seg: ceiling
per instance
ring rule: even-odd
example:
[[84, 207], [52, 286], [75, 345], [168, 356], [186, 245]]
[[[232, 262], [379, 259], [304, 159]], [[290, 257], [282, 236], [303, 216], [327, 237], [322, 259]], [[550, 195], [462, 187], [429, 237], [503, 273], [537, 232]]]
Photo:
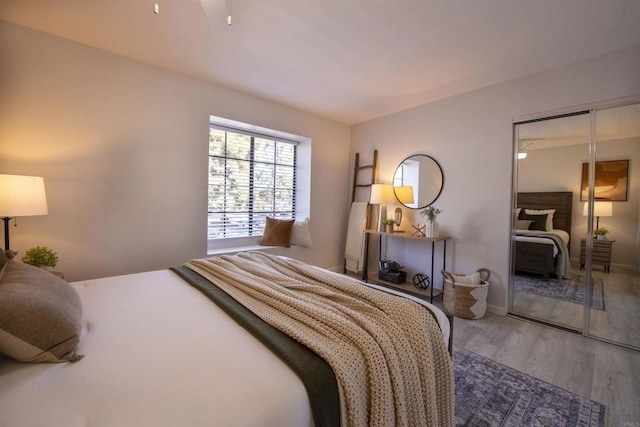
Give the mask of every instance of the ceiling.
[[[596, 0], [284, 0], [158, 0], [160, 12], [154, 15], [154, 0], [0, 0], [0, 18], [18, 24], [131, 58], [163, 68], [229, 87], [343, 123], [353, 124], [475, 89], [640, 44], [640, 1]], [[230, 1], [233, 25], [226, 25]]]

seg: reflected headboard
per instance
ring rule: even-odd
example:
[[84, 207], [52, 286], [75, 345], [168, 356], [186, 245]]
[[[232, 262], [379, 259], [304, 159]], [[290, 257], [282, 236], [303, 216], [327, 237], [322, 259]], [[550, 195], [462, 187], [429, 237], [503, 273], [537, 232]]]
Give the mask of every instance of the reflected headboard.
[[573, 192], [519, 192], [517, 195], [517, 207], [524, 209], [533, 209], [537, 210], [554, 209], [556, 210], [553, 217], [553, 225], [554, 229], [560, 229], [565, 231], [571, 235], [572, 206], [573, 204]]

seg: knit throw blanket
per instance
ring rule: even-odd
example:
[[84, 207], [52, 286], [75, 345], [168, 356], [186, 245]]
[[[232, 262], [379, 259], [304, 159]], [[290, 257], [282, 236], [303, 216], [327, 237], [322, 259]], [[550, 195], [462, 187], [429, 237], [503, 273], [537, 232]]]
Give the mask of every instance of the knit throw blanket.
[[354, 279], [311, 266], [300, 261], [257, 252], [205, 259], [193, 260], [186, 265], [218, 286], [265, 321], [310, 348], [329, 363], [337, 378], [340, 393], [341, 419], [342, 426], [453, 426], [454, 412], [454, 384], [452, 364], [437, 323], [424, 307], [412, 301], [372, 289]]

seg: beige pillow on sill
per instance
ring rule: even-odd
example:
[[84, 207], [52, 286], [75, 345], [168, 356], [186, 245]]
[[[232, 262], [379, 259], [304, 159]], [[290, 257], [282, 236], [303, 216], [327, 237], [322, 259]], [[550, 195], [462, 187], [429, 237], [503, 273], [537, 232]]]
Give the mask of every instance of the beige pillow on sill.
[[290, 247], [292, 234], [293, 230], [294, 220], [281, 220], [269, 217], [267, 217], [264, 232], [259, 244], [265, 246], [275, 246]]

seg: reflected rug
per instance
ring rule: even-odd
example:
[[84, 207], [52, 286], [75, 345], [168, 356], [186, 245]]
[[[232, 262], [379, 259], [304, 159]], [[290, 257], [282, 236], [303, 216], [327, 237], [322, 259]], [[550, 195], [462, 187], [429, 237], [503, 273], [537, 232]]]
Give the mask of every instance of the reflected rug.
[[[540, 276], [517, 274], [514, 277], [514, 290], [534, 294], [551, 298], [563, 300], [580, 304], [584, 304], [585, 296], [584, 276], [572, 276], [568, 279], [563, 279], [551, 278], [545, 279]], [[605, 304], [602, 278], [592, 278], [593, 282], [591, 304], [591, 308], [605, 311]]]
[[605, 425], [605, 406], [501, 364], [459, 347], [454, 347], [455, 393], [455, 426], [507, 426], [511, 427], [522, 426], [586, 426], [593, 427]]

